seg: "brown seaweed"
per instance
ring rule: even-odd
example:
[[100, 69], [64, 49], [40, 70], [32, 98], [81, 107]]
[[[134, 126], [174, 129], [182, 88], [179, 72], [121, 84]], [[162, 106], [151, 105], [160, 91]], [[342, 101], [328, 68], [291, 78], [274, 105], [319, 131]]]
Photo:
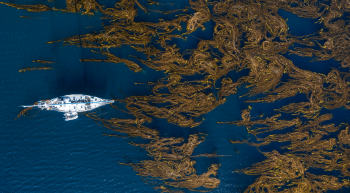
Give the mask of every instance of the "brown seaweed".
[[[204, 136], [196, 135], [191, 135], [189, 138], [187, 143], [184, 143], [182, 138], [162, 138], [153, 140], [150, 144], [132, 144], [144, 148], [148, 151], [149, 155], [154, 160], [145, 160], [139, 163], [123, 164], [132, 166], [135, 171], [141, 176], [157, 178], [163, 181], [164, 179], [164, 185], [179, 188], [186, 188], [192, 190], [201, 187], [203, 187], [210, 190], [216, 188], [220, 184], [220, 180], [219, 180], [210, 176], [216, 176], [219, 165], [215, 164], [211, 165], [207, 172], [197, 176], [194, 166], [196, 162], [190, 158], [195, 147], [204, 141]], [[183, 143], [182, 145], [178, 146], [179, 143]], [[173, 181], [167, 181], [171, 179]]]
[[31, 12], [40, 12], [49, 11], [53, 9], [49, 7], [41, 4], [33, 5], [19, 5], [11, 3], [0, 2], [1, 4], [5, 4], [5, 5], [19, 9], [23, 9]]
[[[22, 110], [21, 111], [15, 119], [15, 120], [22, 116], [28, 116], [29, 112], [29, 111], [33, 109], [33, 107], [29, 107], [25, 108]], [[36, 105], [39, 103], [37, 102], [36, 102], [32, 105]]]
[[[306, 101], [287, 104], [275, 110], [280, 113], [267, 117], [250, 117], [251, 107], [242, 111], [242, 119], [229, 122], [220, 122], [246, 127], [249, 134], [254, 135], [256, 142], [251, 142], [251, 138], [243, 140], [230, 140], [231, 143], [244, 143], [258, 147], [268, 145], [272, 142], [283, 142], [288, 144], [280, 147], [285, 152], [281, 154], [277, 150], [263, 153], [267, 159], [248, 168], [237, 171], [249, 175], [259, 175], [255, 182], [247, 187], [246, 192], [323, 192], [349, 186], [350, 169], [349, 158], [349, 126], [345, 124], [336, 125], [324, 122], [332, 120], [332, 114], [321, 114], [322, 109], [332, 110], [340, 108], [349, 109], [350, 73], [332, 69], [327, 75], [302, 69], [295, 65], [282, 54], [288, 53], [306, 57], [316, 57], [312, 60], [326, 60], [333, 59], [340, 62], [342, 67], [350, 67], [349, 44], [349, 23], [344, 16], [350, 11], [350, 3], [346, 0], [322, 1], [312, 0], [306, 1], [302, 0], [282, 1], [273, 0], [221, 1], [189, 0], [190, 7], [167, 11], [151, 10], [136, 0], [122, 0], [117, 2], [113, 8], [105, 8], [94, 0], [66, 0], [66, 9], [57, 9], [42, 5], [18, 5], [4, 2], [5, 5], [34, 12], [54, 10], [92, 15], [98, 10], [104, 15], [100, 18], [112, 21], [99, 32], [73, 36], [47, 43], [56, 43], [62, 41], [64, 45], [73, 45], [91, 49], [108, 59], [80, 59], [84, 62], [102, 62], [123, 63], [136, 73], [143, 69], [135, 62], [116, 56], [109, 50], [126, 45], [144, 54], [147, 59], [136, 58], [141, 63], [155, 70], [164, 72], [167, 77], [154, 82], [144, 83], [151, 87], [152, 94], [147, 96], [127, 96], [117, 101], [125, 104], [125, 111], [113, 105], [114, 108], [134, 116], [129, 119], [110, 118], [105, 120], [94, 114], [87, 115], [98, 123], [121, 134], [105, 134], [109, 136], [124, 137], [140, 137], [152, 141], [144, 144], [130, 143], [146, 150], [151, 159], [136, 163], [122, 164], [131, 166], [140, 176], [158, 179], [162, 182], [155, 187], [163, 192], [171, 192], [173, 187], [199, 191], [203, 187], [209, 191], [217, 187], [220, 182], [215, 176], [220, 164], [212, 164], [206, 173], [198, 175], [194, 167], [196, 156], [219, 157], [215, 154], [192, 155], [195, 148], [204, 141], [204, 135], [198, 134], [190, 136], [186, 143], [183, 138], [161, 137], [158, 131], [142, 125], [152, 122], [153, 118], [166, 119], [169, 123], [184, 127], [197, 127], [205, 120], [197, 121], [201, 117], [227, 101], [226, 97], [236, 93], [242, 85], [250, 90], [242, 96], [262, 96], [257, 99], [244, 101], [248, 103], [266, 102], [271, 103], [301, 94], [306, 97]], [[291, 36], [285, 19], [278, 14], [278, 9], [284, 9], [301, 17], [317, 19], [324, 27], [315, 33], [307, 36]], [[181, 53], [178, 45], [172, 41], [180, 38], [185, 41], [190, 34], [199, 29], [204, 29], [204, 22], [213, 21], [213, 39], [200, 40], [196, 48]], [[159, 12], [165, 14], [183, 11], [172, 19], [155, 22], [134, 22], [138, 7], [144, 12]], [[323, 175], [316, 175], [309, 172], [309, 168], [321, 169], [325, 171], [339, 171], [341, 176]], [[226, 75], [230, 72], [248, 69], [250, 73], [234, 81]], [[289, 120], [282, 119], [282, 114], [290, 114], [294, 117]], [[186, 32], [176, 33], [182, 31], [182, 24], [186, 24]], [[149, 4], [161, 5], [161, 3], [149, 0]], [[187, 80], [187, 76], [196, 76], [195, 80]], [[35, 70], [37, 68], [26, 68], [21, 71]], [[282, 83], [282, 77], [287, 77], [287, 81]], [[187, 14], [187, 10], [191, 10], [194, 14]]]
[[54, 68], [47, 66], [45, 67], [34, 67], [24, 68], [19, 70], [20, 73], [28, 71], [41, 70], [49, 70], [54, 69]]
[[44, 64], [49, 63], [49, 64], [53, 64], [55, 62], [44, 60], [34, 60], [31, 62], [35, 62]]

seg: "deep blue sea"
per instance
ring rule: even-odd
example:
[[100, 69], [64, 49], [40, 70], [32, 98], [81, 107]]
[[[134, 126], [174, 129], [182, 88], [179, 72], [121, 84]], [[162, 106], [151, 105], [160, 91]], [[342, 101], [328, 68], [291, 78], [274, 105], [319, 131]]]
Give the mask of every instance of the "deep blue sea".
[[[31, 111], [29, 117], [15, 118], [22, 109], [19, 105], [29, 105], [39, 100], [49, 99], [68, 94], [87, 94], [103, 98], [122, 97], [121, 90], [128, 96], [150, 94], [149, 88], [145, 85], [135, 85], [134, 82], [142, 82], [155, 81], [164, 76], [162, 72], [155, 71], [143, 65], [144, 72], [134, 73], [122, 64], [79, 62], [84, 58], [103, 58], [87, 49], [71, 46], [66, 46], [61, 43], [47, 44], [46, 42], [57, 40], [76, 35], [101, 31], [102, 27], [99, 12], [92, 16], [71, 13], [53, 12], [33, 13], [20, 10], [0, 4], [0, 157], [0, 193], [34, 192], [38, 193], [51, 192], [86, 192], [151, 193], [157, 191], [146, 185], [131, 167], [118, 164], [118, 162], [137, 162], [149, 158], [143, 149], [128, 144], [132, 139], [108, 137], [102, 134], [114, 132], [96, 124], [90, 117], [82, 116], [73, 121], [64, 121], [62, 113], [46, 111], [40, 112], [36, 110]], [[219, 121], [232, 121], [240, 119], [241, 110], [246, 109], [249, 105], [253, 107], [252, 116], [263, 113], [267, 116], [274, 114], [273, 110], [292, 101], [304, 100], [304, 96], [294, 99], [288, 99], [272, 104], [248, 104], [243, 102], [249, 97], [238, 98], [248, 90], [241, 88], [238, 94], [228, 97], [227, 102], [204, 116], [205, 120], [198, 128], [183, 128], [172, 125], [163, 120], [155, 119], [151, 126], [159, 130], [162, 136], [185, 137], [200, 132], [208, 134], [206, 140], [195, 149], [194, 155], [215, 152], [221, 155], [232, 155], [227, 157], [209, 158], [196, 158], [198, 174], [205, 172], [212, 162], [221, 164], [218, 174], [221, 184], [213, 193], [234, 193], [242, 191], [258, 177], [232, 172], [238, 169], [242, 169], [265, 159], [256, 149], [245, 144], [231, 144], [228, 139], [244, 139], [249, 137], [244, 127], [239, 127], [215, 123]], [[289, 19], [288, 24], [292, 35], [303, 35], [312, 34], [322, 27], [312, 19], [304, 19], [280, 9], [281, 16]], [[309, 62], [311, 58], [285, 55], [301, 68], [327, 74], [333, 67], [340, 67], [337, 61]], [[54, 70], [19, 73], [18, 70], [23, 68], [43, 65], [30, 62], [37, 59], [53, 61]], [[59, 0], [48, 4], [46, 0], [3, 0], [1, 1], [23, 4], [45, 4], [60, 8], [65, 7], [65, 1]], [[112, 50], [117, 56], [137, 61], [128, 55], [143, 56], [130, 48], [126, 46]], [[137, 21], [155, 21], [159, 18], [173, 17], [153, 13], [146, 15], [140, 9]], [[207, 22], [205, 31], [199, 30], [191, 35], [203, 39], [212, 37], [213, 23]], [[122, 118], [126, 115], [106, 105], [98, 110], [102, 113], [106, 113], [110, 116]], [[186, 42], [178, 42], [182, 50], [195, 48], [199, 40], [191, 36]], [[333, 110], [335, 124], [347, 120], [346, 109]], [[235, 80], [246, 72], [231, 72], [228, 76]], [[113, 6], [112, 0], [99, 1], [108, 7]], [[274, 150], [278, 144], [273, 144], [262, 150]], [[183, 8], [187, 3], [177, 3], [176, 8]], [[20, 16], [26, 16], [34, 18], [20, 18]], [[168, 5], [160, 8], [170, 9]]]

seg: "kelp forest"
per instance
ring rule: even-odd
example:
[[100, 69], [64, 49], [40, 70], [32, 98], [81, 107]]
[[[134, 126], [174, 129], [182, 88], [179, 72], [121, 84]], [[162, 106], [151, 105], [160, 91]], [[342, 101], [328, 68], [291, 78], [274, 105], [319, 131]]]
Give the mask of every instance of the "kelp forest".
[[[258, 149], [265, 159], [246, 168], [232, 168], [232, 172], [255, 176], [257, 180], [240, 191], [247, 193], [254, 192], [326, 192], [332, 190], [341, 190], [350, 186], [350, 136], [348, 122], [334, 124], [332, 113], [322, 113], [326, 110], [345, 109], [350, 110], [350, 26], [349, 20], [350, 0], [188, 0], [188, 6], [171, 10], [152, 9], [148, 6], [158, 6], [165, 3], [160, 0], [116, 0], [114, 7], [105, 7], [100, 0], [66, 0], [66, 7], [61, 9], [49, 6], [52, 0], [48, 0], [48, 5], [27, 5], [1, 2], [2, 4], [31, 12], [57, 11], [63, 14], [67, 12], [88, 15], [92, 18], [98, 12], [102, 13], [103, 30], [93, 33], [74, 36], [59, 40], [53, 40], [46, 43], [69, 45], [86, 48], [105, 59], [89, 58], [81, 58], [81, 62], [105, 62], [125, 65], [136, 74], [141, 73], [144, 67], [163, 72], [166, 77], [154, 82], [138, 83], [149, 87], [152, 94], [145, 96], [125, 96], [125, 98], [113, 98], [116, 102], [111, 107], [134, 117], [129, 119], [117, 118], [103, 118], [97, 111], [85, 114], [98, 124], [111, 130], [106, 136], [131, 139], [129, 144], [144, 149], [148, 154], [149, 159], [134, 163], [118, 163], [133, 169], [144, 181], [159, 192], [183, 192], [190, 191], [211, 192], [221, 185], [217, 174], [220, 170], [220, 163], [214, 163], [202, 174], [197, 173], [195, 158], [229, 156], [210, 152], [198, 155], [193, 154], [195, 148], [206, 140], [207, 134], [201, 133], [190, 135], [187, 139], [162, 136], [158, 130], [149, 126], [154, 119], [164, 119], [169, 123], [190, 130], [207, 122], [202, 116], [225, 104], [229, 96], [238, 94], [240, 90], [247, 90], [241, 97], [250, 97], [245, 101], [250, 107], [242, 110], [240, 119], [228, 122], [218, 119], [216, 124], [228, 124], [246, 128], [248, 136], [245, 140], [223, 139], [235, 144], [244, 144]], [[315, 33], [302, 36], [291, 35], [285, 18], [279, 15], [278, 10], [284, 10], [303, 18], [314, 19], [323, 27]], [[294, 55], [311, 58], [315, 61], [335, 60], [341, 65], [340, 69], [334, 68], [326, 74], [319, 73], [297, 67], [286, 55]], [[273, 103], [297, 96], [303, 96], [306, 100], [292, 102], [274, 110], [274, 115], [270, 116], [263, 115], [255, 116], [250, 114], [256, 103]], [[207, 22], [213, 22], [212, 39], [201, 39], [194, 49], [181, 50], [176, 42], [180, 39], [185, 42], [196, 30], [204, 30]], [[161, 19], [157, 22], [136, 22], [135, 17], [141, 12], [148, 14], [156, 12], [164, 15], [176, 13], [175, 17], [169, 20]], [[113, 49], [127, 46], [143, 54], [145, 58], [135, 56], [133, 61], [113, 55]], [[22, 68], [19, 72], [52, 69], [52, 66]], [[280, 148], [270, 151], [265, 151], [264, 147], [272, 143], [280, 144]], [[248, 72], [236, 79], [230, 78], [228, 72]], [[50, 61], [38, 60], [33, 62], [52, 65]], [[139, 138], [149, 142], [141, 143], [132, 142]], [[24, 109], [19, 116], [26, 115], [30, 109]]]

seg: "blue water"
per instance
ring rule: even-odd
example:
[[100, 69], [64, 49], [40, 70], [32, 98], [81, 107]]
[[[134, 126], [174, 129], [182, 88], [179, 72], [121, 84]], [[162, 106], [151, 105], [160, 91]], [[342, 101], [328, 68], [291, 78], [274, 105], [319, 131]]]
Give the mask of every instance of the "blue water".
[[[32, 13], [0, 5], [0, 56], [1, 60], [0, 83], [0, 192], [8, 193], [17, 192], [142, 192], [157, 192], [146, 185], [131, 167], [118, 164], [118, 162], [137, 162], [149, 158], [143, 149], [129, 145], [128, 142], [139, 139], [126, 139], [103, 136], [104, 133], [114, 133], [98, 125], [92, 120], [82, 115], [77, 120], [65, 122], [61, 113], [44, 111], [35, 115], [36, 111], [29, 112], [34, 117], [24, 117], [14, 120], [21, 109], [18, 105], [29, 105], [38, 100], [49, 99], [66, 94], [81, 93], [97, 96], [102, 98], [123, 97], [120, 88], [127, 96], [150, 94], [146, 85], [134, 85], [134, 82], [142, 82], [155, 81], [165, 75], [161, 72], [157, 72], [141, 64], [144, 71], [136, 74], [122, 64], [78, 62], [83, 58], [104, 58], [85, 49], [73, 46], [64, 46], [60, 43], [47, 45], [46, 42], [86, 33], [102, 30], [100, 14], [92, 17], [69, 13], [54, 12]], [[210, 153], [216, 152], [221, 155], [232, 155], [227, 157], [211, 158], [197, 158], [197, 173], [202, 174], [213, 162], [222, 164], [217, 175], [222, 184], [212, 192], [221, 193], [233, 193], [242, 191], [255, 180], [256, 176], [233, 173], [234, 170], [244, 168], [265, 159], [255, 148], [244, 144], [230, 144], [228, 139], [244, 139], [248, 137], [245, 127], [217, 124], [216, 121], [231, 121], [240, 119], [240, 112], [250, 105], [242, 102], [248, 97], [239, 98], [239, 94], [243, 94], [247, 91], [243, 87], [237, 95], [230, 96], [225, 104], [220, 106], [208, 114], [204, 115], [205, 121], [197, 128], [182, 128], [169, 124], [164, 120], [155, 119], [152, 126], [160, 131], [162, 136], [187, 137], [191, 134], [202, 132], [208, 134], [205, 142], [199, 145], [193, 154]], [[320, 27], [310, 25], [313, 21], [298, 17], [282, 10], [281, 15], [289, 19], [288, 24], [293, 35], [305, 35], [314, 33]], [[285, 100], [274, 104], [250, 104], [253, 108], [253, 116], [263, 113], [267, 116], [274, 114], [273, 110], [289, 102]], [[41, 65], [30, 62], [39, 59], [53, 61], [54, 70], [19, 73], [18, 69]], [[302, 69], [314, 68], [326, 73], [331, 70], [327, 63], [310, 63], [306, 60], [291, 56], [292, 60]], [[137, 61], [128, 55], [143, 57], [128, 46], [112, 50], [117, 56]], [[203, 39], [211, 37], [213, 23], [207, 22], [206, 31], [198, 30], [192, 35]], [[179, 40], [182, 50], [194, 48], [199, 41], [195, 37], [186, 41]], [[110, 116], [122, 118], [127, 116], [105, 105], [99, 112], [106, 113]], [[139, 10], [138, 20], [154, 20], [162, 14], [148, 15]], [[4, 2], [26, 3], [30, 4], [45, 3], [45, 0], [8, 0]], [[64, 7], [63, 0], [48, 4], [57, 7]], [[234, 81], [241, 75], [230, 71], [229, 75]], [[345, 121], [344, 110], [339, 109], [337, 115], [343, 115], [338, 121]], [[110, 1], [104, 0], [106, 6], [114, 6]], [[34, 19], [20, 18], [20, 16], [36, 17]], [[336, 61], [331, 61], [332, 65], [339, 65]], [[175, 15], [163, 16], [171, 18]], [[299, 28], [304, 25], [308, 27]]]

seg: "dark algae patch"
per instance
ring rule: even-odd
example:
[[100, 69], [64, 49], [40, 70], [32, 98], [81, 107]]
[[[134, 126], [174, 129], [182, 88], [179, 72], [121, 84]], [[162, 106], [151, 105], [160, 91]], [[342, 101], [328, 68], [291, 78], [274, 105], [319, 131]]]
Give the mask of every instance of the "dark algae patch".
[[[331, 110], [340, 109], [350, 110], [350, 72], [350, 26], [347, 14], [350, 10], [350, 0], [308, 0], [236, 0], [217, 1], [191, 0], [179, 7], [177, 2], [124, 0], [115, 1], [113, 7], [105, 7], [102, 1], [92, 0], [66, 0], [66, 8], [54, 8], [54, 3], [26, 5], [11, 3], [1, 3], [8, 6], [33, 12], [55, 11], [61, 14], [72, 13], [87, 15], [91, 17], [98, 15], [103, 23], [102, 30], [94, 33], [79, 34], [59, 40], [52, 40], [47, 44], [60, 44], [81, 47], [91, 50], [91, 58], [81, 58], [81, 62], [95, 63], [99, 65], [106, 63], [125, 65], [135, 73], [146, 73], [147, 68], [164, 73], [164, 77], [156, 81], [139, 83], [149, 88], [150, 95], [126, 95], [122, 90], [123, 98], [113, 98], [116, 102], [112, 107], [130, 117], [109, 117], [98, 112], [88, 113], [87, 116], [114, 132], [105, 136], [132, 139], [131, 145], [144, 149], [148, 155], [148, 159], [118, 164], [131, 167], [145, 182], [159, 192], [212, 191], [221, 186], [219, 177], [221, 165], [218, 161], [210, 164], [202, 175], [196, 172], [197, 162], [204, 159], [195, 159], [203, 156], [207, 159], [223, 157], [214, 151], [195, 155], [195, 148], [205, 141], [207, 135], [196, 129], [202, 124], [207, 124], [204, 116], [228, 102], [229, 96], [240, 94], [249, 108], [242, 110], [241, 119], [223, 122], [219, 116], [216, 121], [220, 124], [228, 124], [245, 127], [248, 135], [242, 139], [221, 139], [230, 142], [236, 154], [241, 154], [237, 147], [244, 144], [255, 147], [266, 159], [247, 168], [232, 168], [233, 172], [256, 176], [255, 182], [244, 187], [244, 192], [325, 192], [333, 190], [348, 190], [350, 183], [350, 138], [348, 122], [332, 123], [333, 115]], [[323, 74], [304, 69], [285, 57], [286, 54], [312, 58], [312, 62], [332, 60], [340, 63], [340, 68], [333, 68], [328, 72]], [[318, 22], [314, 32], [299, 36], [290, 33], [286, 17], [289, 13]], [[180, 128], [192, 129], [199, 132], [183, 137], [166, 137], [152, 124], [161, 118], [169, 123]], [[267, 115], [252, 115], [253, 106], [258, 103], [282, 104], [278, 101], [304, 95], [305, 101], [296, 100], [288, 104], [283, 104]], [[136, 50], [140, 55], [116, 56], [114, 51], [123, 46]], [[212, 36], [206, 40], [194, 36], [201, 31], [211, 30]], [[156, 15], [158, 20], [151, 22], [145, 22], [139, 14]], [[47, 70], [53, 67], [28, 67], [18, 71]], [[183, 52], [181, 43], [199, 42]], [[231, 72], [239, 72], [244, 70], [248, 71], [233, 80]], [[45, 64], [54, 62], [39, 59], [32, 62]], [[282, 144], [276, 149], [264, 148], [278, 143]], [[18, 117], [28, 114], [29, 109], [24, 109]], [[302, 29], [296, 34], [303, 34]]]

